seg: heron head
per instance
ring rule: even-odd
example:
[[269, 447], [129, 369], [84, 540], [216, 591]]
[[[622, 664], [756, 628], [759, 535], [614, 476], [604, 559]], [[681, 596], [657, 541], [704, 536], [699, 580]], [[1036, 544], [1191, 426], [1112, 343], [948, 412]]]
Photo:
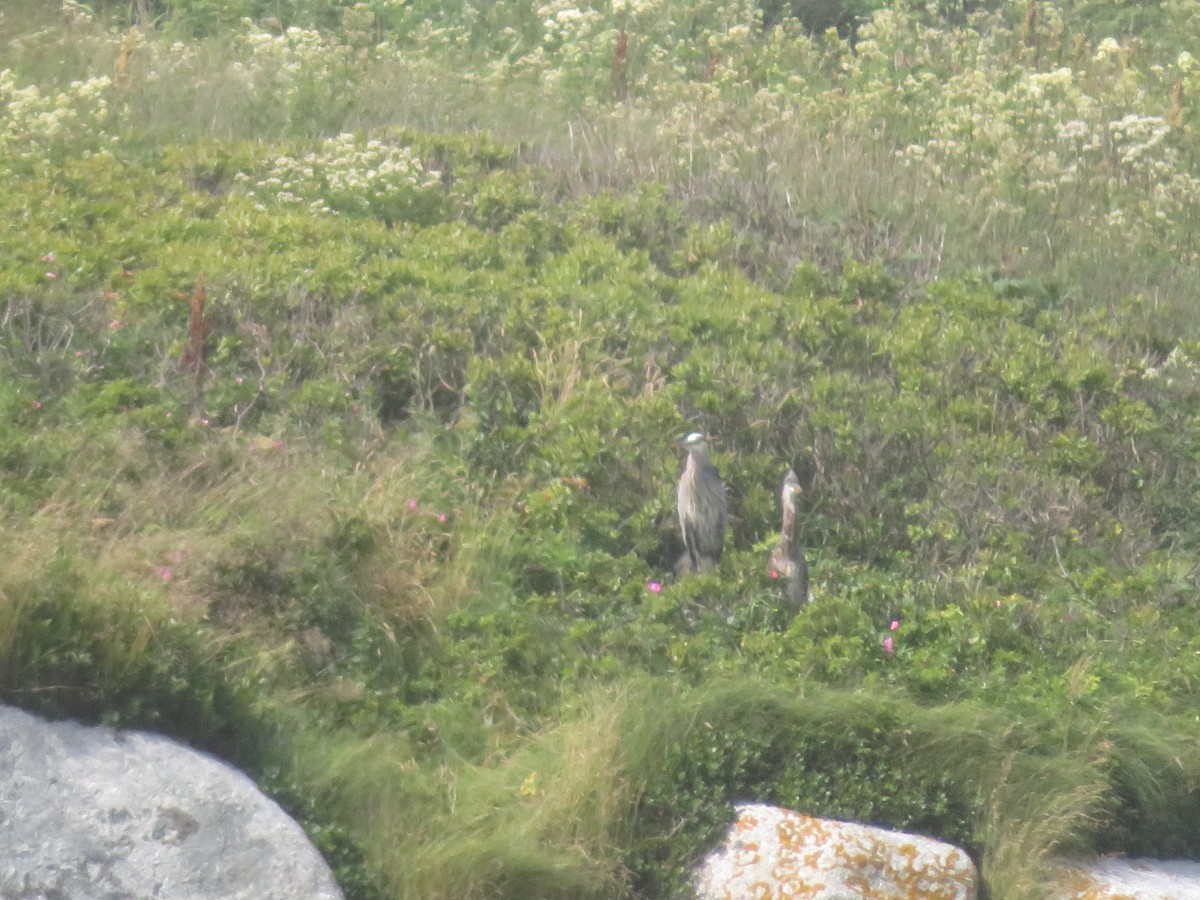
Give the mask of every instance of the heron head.
[[789, 469], [783, 481], [783, 491], [793, 493], [800, 493], [801, 487], [798, 478], [793, 469]]
[[693, 432], [681, 440], [676, 442], [677, 446], [690, 452], [703, 454], [708, 452], [708, 445], [704, 435], [698, 432]]
[[786, 505], [794, 505], [802, 491], [797, 475], [790, 468], [782, 484], [781, 495], [782, 502]]

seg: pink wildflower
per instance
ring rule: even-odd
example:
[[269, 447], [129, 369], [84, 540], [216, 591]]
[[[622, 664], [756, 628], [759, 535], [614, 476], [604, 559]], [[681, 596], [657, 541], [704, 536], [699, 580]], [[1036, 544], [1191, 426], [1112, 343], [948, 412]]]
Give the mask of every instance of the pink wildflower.
[[776, 568], [771, 568], [767, 571], [770, 578], [775, 579], [779, 578], [780, 573]]
[[654, 594], [660, 593], [662, 589], [661, 583], [654, 581], [647, 581], [646, 586], [648, 591]]
[[58, 277], [57, 273], [50, 271], [45, 272], [45, 277], [52, 280], [56, 280]]
[[173, 573], [171, 567], [162, 567], [158, 569], [157, 575], [164, 581], [169, 581], [172, 577]]
[[416, 511], [419, 505], [417, 499], [409, 499], [407, 502], [407, 507], [409, 511]]
[[109, 330], [118, 330], [121, 326], [121, 322], [117, 319], [113, 319], [108, 325]]
[[899, 620], [892, 620], [889, 627], [890, 631], [895, 631], [899, 629], [900, 625]]
[[31, 409], [38, 410], [42, 408], [42, 403], [37, 400], [33, 400], [31, 404]]
[[437, 521], [440, 523], [445, 523], [448, 519], [447, 514], [443, 513], [437, 513]]
[[891, 655], [894, 651], [894, 642], [892, 636], [888, 635], [883, 640], [883, 649], [886, 654]]

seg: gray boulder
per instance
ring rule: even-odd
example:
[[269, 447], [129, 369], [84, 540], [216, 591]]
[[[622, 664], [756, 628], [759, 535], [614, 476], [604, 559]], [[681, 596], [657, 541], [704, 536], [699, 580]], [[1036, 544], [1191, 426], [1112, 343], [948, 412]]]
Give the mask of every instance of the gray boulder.
[[1132, 897], [1141, 900], [1195, 900], [1200, 897], [1200, 863], [1193, 861], [1107, 858], [1067, 864], [1065, 876], [1054, 895], [1061, 900], [1127, 900]]
[[15, 709], [0, 707], [0, 898], [30, 900], [113, 900], [158, 898], [276, 900], [334, 900], [343, 897], [329, 869], [301, 829], [244, 774], [216, 760], [160, 736], [84, 726], [73, 722], [49, 722]]

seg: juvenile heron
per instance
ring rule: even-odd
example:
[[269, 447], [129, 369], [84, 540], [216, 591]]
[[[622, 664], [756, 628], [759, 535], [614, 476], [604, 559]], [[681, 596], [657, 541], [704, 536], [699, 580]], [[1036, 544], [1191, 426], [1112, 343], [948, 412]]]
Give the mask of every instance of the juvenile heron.
[[782, 514], [780, 543], [772, 553], [770, 561], [771, 569], [785, 579], [785, 596], [793, 610], [797, 609], [808, 601], [808, 568], [803, 546], [795, 538], [795, 521], [797, 509], [797, 499], [801, 489], [798, 479], [793, 470], [789, 469], [784, 479], [780, 495]]
[[728, 514], [728, 504], [724, 486], [718, 471], [709, 459], [709, 447], [703, 435], [694, 432], [676, 445], [688, 450], [688, 457], [677, 488], [677, 505], [685, 551], [676, 566], [678, 574], [706, 572], [715, 567], [722, 553]]

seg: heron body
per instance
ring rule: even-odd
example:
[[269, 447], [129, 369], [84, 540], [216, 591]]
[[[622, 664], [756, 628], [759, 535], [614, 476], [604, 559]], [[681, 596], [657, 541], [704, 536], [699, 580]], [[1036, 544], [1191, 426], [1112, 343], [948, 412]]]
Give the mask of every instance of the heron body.
[[780, 496], [782, 515], [780, 543], [771, 555], [770, 567], [785, 579], [785, 595], [791, 607], [797, 609], [808, 601], [808, 566], [802, 544], [795, 539], [795, 523], [797, 508], [797, 500], [800, 490], [799, 481], [793, 470], [789, 469], [783, 481]]
[[685, 553], [675, 568], [681, 574], [705, 572], [715, 567], [722, 553], [728, 516], [728, 503], [723, 482], [716, 467], [711, 463], [707, 441], [701, 434], [692, 433], [679, 444], [688, 451], [687, 460], [678, 484], [677, 505]]

